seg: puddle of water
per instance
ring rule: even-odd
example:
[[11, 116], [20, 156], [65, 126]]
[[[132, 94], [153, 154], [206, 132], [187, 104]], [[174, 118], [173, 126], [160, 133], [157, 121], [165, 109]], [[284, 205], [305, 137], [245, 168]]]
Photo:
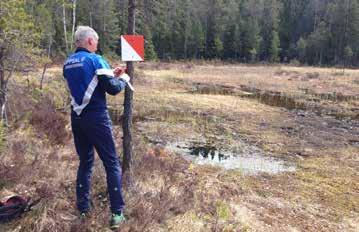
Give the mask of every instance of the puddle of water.
[[354, 140], [352, 139], [348, 141], [350, 145], [359, 147], [359, 140]]
[[255, 175], [263, 172], [271, 174], [278, 174], [284, 172], [292, 172], [296, 170], [294, 166], [282, 160], [281, 160], [266, 156], [260, 149], [254, 146], [246, 145], [244, 148], [242, 145], [242, 152], [234, 153], [223, 151], [211, 145], [203, 145], [193, 144], [189, 145], [185, 143], [174, 143], [167, 146], [168, 149], [182, 155], [186, 159], [198, 165], [210, 165], [219, 166], [227, 170], [239, 169], [244, 175]]

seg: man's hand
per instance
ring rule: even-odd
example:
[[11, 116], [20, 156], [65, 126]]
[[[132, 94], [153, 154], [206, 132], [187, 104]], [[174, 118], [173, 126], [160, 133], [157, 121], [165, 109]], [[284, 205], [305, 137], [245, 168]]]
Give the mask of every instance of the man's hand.
[[113, 70], [115, 77], [118, 77], [126, 72], [126, 68], [122, 67], [117, 67]]
[[128, 74], [124, 73], [119, 77], [119, 78], [124, 80], [128, 86], [132, 91], [135, 91], [133, 87], [130, 82], [130, 76]]
[[127, 83], [131, 82], [130, 81], [130, 76], [125, 73], [122, 74], [118, 77], [121, 79], [122, 79]]

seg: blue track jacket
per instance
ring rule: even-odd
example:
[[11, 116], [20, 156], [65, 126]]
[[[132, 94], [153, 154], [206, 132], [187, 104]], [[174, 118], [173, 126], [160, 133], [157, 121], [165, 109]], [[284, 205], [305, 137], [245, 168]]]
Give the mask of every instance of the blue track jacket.
[[108, 63], [99, 55], [90, 52], [83, 48], [78, 48], [75, 53], [70, 56], [64, 63], [63, 72], [65, 78], [68, 84], [72, 98], [71, 104], [72, 106], [72, 110], [79, 116], [84, 110], [90, 112], [102, 112], [107, 110], [106, 99], [106, 92], [112, 95], [115, 95], [125, 88], [126, 84], [127, 83], [119, 79], [114, 78], [114, 74]]

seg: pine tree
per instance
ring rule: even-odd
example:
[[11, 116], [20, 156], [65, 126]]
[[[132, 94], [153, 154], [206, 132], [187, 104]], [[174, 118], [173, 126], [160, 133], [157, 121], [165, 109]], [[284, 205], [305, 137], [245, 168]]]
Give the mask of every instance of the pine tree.
[[318, 23], [318, 25], [315, 31], [310, 34], [308, 38], [307, 49], [307, 53], [306, 53], [309, 64], [317, 64], [322, 65], [325, 60], [325, 49], [328, 45], [328, 41], [329, 35], [328, 37], [329, 32], [328, 32], [326, 23], [322, 21], [322, 22]]
[[209, 0], [209, 9], [207, 13], [207, 20], [206, 41], [206, 47], [205, 54], [206, 58], [212, 59], [215, 58], [220, 58], [223, 48], [223, 44], [220, 38], [219, 28], [218, 23], [220, 11], [220, 4], [219, 0]]
[[238, 49], [237, 45], [236, 41], [237, 43], [236, 37], [237, 39], [237, 29], [235, 24], [233, 24], [228, 26], [226, 31], [224, 35], [223, 55], [223, 58], [226, 59], [234, 59], [236, 58]]
[[237, 44], [240, 45], [239, 50], [239, 57], [241, 61], [248, 62], [252, 62], [256, 61], [258, 57], [259, 47], [262, 39], [259, 33], [260, 32], [260, 28], [258, 24], [258, 19], [259, 17], [258, 12], [254, 12], [253, 9], [254, 6], [252, 1], [248, 0], [243, 0], [239, 2], [238, 9], [238, 25], [239, 31], [238, 29], [239, 39]]
[[274, 29], [272, 32], [271, 41], [271, 45], [268, 52], [269, 54], [269, 58], [270, 62], [278, 62], [279, 60], [280, 42], [278, 34]]
[[346, 46], [348, 47], [345, 47], [344, 52], [344, 67], [345, 67], [352, 62], [351, 61], [351, 60], [354, 54], [350, 46]]
[[258, 50], [259, 52], [259, 46], [261, 39], [260, 35], [259, 34], [259, 27], [256, 19], [254, 18], [249, 18], [245, 20], [244, 19], [242, 26], [241, 25], [242, 30], [240, 34], [241, 40], [241, 56], [242, 60], [246, 62], [250, 61], [253, 62], [257, 60]]
[[350, 62], [357, 66], [359, 65], [359, 42], [358, 44], [359, 38], [359, 1], [357, 0], [352, 0], [349, 2], [348, 23], [348, 24], [347, 46], [351, 49], [353, 53], [351, 57], [354, 61]]
[[158, 58], [163, 59], [171, 59], [172, 54], [171, 45], [171, 33], [169, 23], [169, 15], [168, 17], [170, 7], [170, 3], [166, 0], [162, 0], [154, 2], [153, 13], [154, 16], [153, 23], [156, 26], [151, 27], [152, 33], [152, 39]]
[[296, 44], [301, 37], [306, 37], [313, 29], [309, 29], [312, 21], [311, 18], [306, 16], [311, 9], [312, 8], [307, 8], [310, 4], [308, 3], [314, 0], [303, 0], [299, 1], [295, 0], [280, 0], [281, 6], [279, 12], [279, 17], [278, 32], [280, 40], [280, 46], [281, 48], [280, 53], [280, 57], [282, 61], [290, 60], [294, 58], [298, 58], [296, 51]]
[[279, 39], [277, 29], [278, 31], [279, 10], [280, 6], [277, 0], [268, 0], [264, 2], [263, 15], [261, 24], [262, 24], [261, 34], [262, 40], [260, 46], [260, 59], [265, 60], [273, 61], [278, 59], [279, 43]]
[[146, 25], [144, 29], [145, 43], [145, 60], [155, 60], [157, 59], [157, 55], [155, 51], [155, 48], [152, 41], [152, 35], [147, 26]]
[[188, 46], [187, 44], [188, 52], [188, 57], [191, 58], [197, 58], [195, 59], [203, 58], [205, 45], [205, 33], [203, 29], [203, 27], [199, 20], [193, 20], [195, 21], [191, 23], [190, 33], [188, 39]]
[[34, 63], [39, 53], [40, 32], [35, 29], [34, 20], [26, 11], [26, 4], [24, 0], [4, 0], [1, 2], [0, 19], [0, 99], [1, 119], [4, 119], [6, 107], [6, 97], [8, 90], [8, 82], [14, 72], [18, 71], [20, 72], [34, 66]]
[[300, 38], [297, 43], [297, 44], [296, 48], [299, 60], [302, 63], [306, 63], [306, 45], [307, 47], [306, 41], [302, 38]]

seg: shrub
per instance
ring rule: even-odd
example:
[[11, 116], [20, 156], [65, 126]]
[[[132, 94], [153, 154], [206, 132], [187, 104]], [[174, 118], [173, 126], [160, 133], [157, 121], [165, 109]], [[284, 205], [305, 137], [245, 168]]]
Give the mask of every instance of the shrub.
[[300, 61], [296, 59], [292, 59], [291, 61], [290, 59], [290, 65], [295, 66], [300, 66], [301, 65]]
[[42, 134], [47, 136], [46, 137], [51, 143], [58, 144], [62, 144], [66, 142], [69, 138], [69, 134], [66, 129], [67, 121], [64, 115], [56, 111], [55, 107], [48, 97], [44, 96], [38, 103], [31, 115], [30, 122], [38, 132], [40, 134], [39, 137], [42, 137]]
[[309, 73], [306, 73], [306, 77], [310, 79], [315, 79], [319, 78], [320, 74], [317, 72], [313, 72]]

